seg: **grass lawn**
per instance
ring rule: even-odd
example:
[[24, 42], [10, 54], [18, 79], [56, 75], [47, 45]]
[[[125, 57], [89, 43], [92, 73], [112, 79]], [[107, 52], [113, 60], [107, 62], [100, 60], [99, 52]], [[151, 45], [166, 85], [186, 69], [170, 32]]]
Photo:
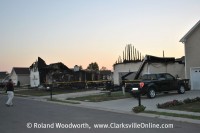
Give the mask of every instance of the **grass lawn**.
[[15, 94], [22, 95], [35, 96], [45, 96], [50, 95], [50, 92], [49, 91], [34, 89], [27, 89], [29, 90], [25, 90], [15, 91]]
[[195, 112], [199, 112], [200, 114], [200, 102], [193, 102], [195, 103], [190, 103], [177, 106], [175, 106], [167, 108], [167, 109], [174, 110], [186, 111]]
[[186, 118], [200, 120], [200, 116], [197, 116], [185, 114], [180, 114], [172, 113], [164, 112], [150, 111], [144, 111], [144, 113], [147, 113], [159, 115], [169, 116], [176, 117]]
[[[15, 91], [15, 94], [23, 95], [34, 96], [46, 96], [50, 95], [50, 91], [43, 89], [26, 89], [28, 90], [23, 90]], [[63, 88], [55, 88], [54, 90], [53, 88], [53, 93], [52, 93], [53, 95], [60, 94], [68, 93], [79, 92], [84, 91], [95, 90], [93, 89], [79, 89]]]
[[81, 97], [71, 98], [65, 99], [68, 100], [75, 100], [82, 101], [95, 102], [99, 102], [113, 100], [119, 99], [128, 98], [132, 97], [130, 93], [126, 93], [124, 97], [123, 93], [120, 91], [118, 92], [111, 92], [111, 95], [109, 95], [106, 93], [98, 95], [93, 95]]
[[[184, 111], [195, 112], [200, 113], [200, 102], [194, 102], [192, 103], [186, 103], [181, 105], [173, 106], [165, 108], [165, 109], [174, 110]], [[144, 113], [149, 113], [158, 115], [162, 115], [176, 117], [188, 118], [193, 119], [200, 120], [200, 116], [186, 114], [182, 114], [172, 113], [167, 112], [151, 111], [144, 111]]]

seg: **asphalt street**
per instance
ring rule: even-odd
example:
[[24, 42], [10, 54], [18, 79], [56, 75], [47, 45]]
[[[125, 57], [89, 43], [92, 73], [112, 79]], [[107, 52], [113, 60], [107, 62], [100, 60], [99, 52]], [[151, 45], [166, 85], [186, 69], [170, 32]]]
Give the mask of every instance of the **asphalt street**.
[[[5, 104], [7, 97], [0, 94], [0, 133], [62, 133], [85, 133], [89, 132], [102, 133], [100, 132], [109, 133], [127, 133], [131, 132], [144, 133], [154, 133], [158, 132], [167, 133], [171, 133], [176, 132], [187, 133], [192, 131], [194, 133], [199, 133], [200, 128], [199, 124], [186, 123], [182, 122], [166, 120], [155, 118], [141, 116], [130, 114], [117, 113], [81, 107], [76, 107], [72, 106], [46, 102], [37, 101], [25, 98], [21, 98], [17, 97], [14, 98], [14, 107], [6, 107]], [[155, 128], [157, 124], [160, 127], [163, 124], [173, 124], [173, 128], [169, 128], [165, 129]], [[95, 124], [108, 124], [109, 128], [104, 127], [100, 129], [94, 127], [100, 125], [93, 125]], [[150, 127], [148, 128], [141, 128], [138, 126], [145, 127]]]

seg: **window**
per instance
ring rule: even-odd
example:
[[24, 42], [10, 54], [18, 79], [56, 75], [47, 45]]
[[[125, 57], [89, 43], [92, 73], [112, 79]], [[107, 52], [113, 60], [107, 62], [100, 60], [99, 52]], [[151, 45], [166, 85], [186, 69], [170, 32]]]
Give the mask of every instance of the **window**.
[[165, 75], [163, 74], [159, 74], [158, 77], [159, 80], [165, 80]]
[[166, 74], [166, 79], [169, 80], [173, 80], [174, 78], [172, 75]]
[[147, 75], [143, 75], [142, 78], [144, 80], [156, 80], [156, 75], [154, 74], [145, 74]]
[[156, 75], [152, 74], [154, 75], [150, 75], [151, 80], [156, 80]]

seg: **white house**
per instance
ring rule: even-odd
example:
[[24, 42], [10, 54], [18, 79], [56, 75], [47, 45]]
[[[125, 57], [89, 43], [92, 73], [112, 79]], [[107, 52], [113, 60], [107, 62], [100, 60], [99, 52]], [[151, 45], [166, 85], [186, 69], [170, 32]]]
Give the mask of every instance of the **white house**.
[[45, 70], [43, 68], [47, 66], [44, 60], [39, 57], [38, 56], [38, 60], [35, 62], [29, 67], [30, 71], [30, 86], [33, 87], [38, 87], [38, 86], [42, 84], [40, 83], [44, 83], [46, 79], [45, 80], [46, 76], [45, 78], [46, 75]]
[[36, 62], [34, 63], [33, 63], [31, 68], [30, 69], [30, 86], [33, 87], [38, 87], [40, 84], [40, 78], [38, 69], [37, 64], [39, 63]]
[[18, 85], [16, 84], [20, 83], [20, 85], [29, 85], [30, 83], [30, 73], [29, 68], [21, 67], [13, 67], [12, 71], [11, 72], [10, 77], [15, 85]]
[[185, 78], [191, 79], [190, 80], [191, 86], [191, 90], [200, 90], [200, 61], [199, 57], [200, 53], [200, 19], [181, 39], [180, 42], [181, 42], [184, 44], [185, 52]]

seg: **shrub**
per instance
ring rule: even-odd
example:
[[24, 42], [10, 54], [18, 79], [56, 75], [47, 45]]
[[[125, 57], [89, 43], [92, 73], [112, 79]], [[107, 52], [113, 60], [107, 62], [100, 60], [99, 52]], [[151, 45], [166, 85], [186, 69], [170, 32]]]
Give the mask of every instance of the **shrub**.
[[197, 97], [195, 98], [196, 102], [200, 102], [200, 97]]
[[174, 100], [172, 101], [171, 101], [161, 104], [158, 103], [157, 106], [157, 108], [166, 108], [179, 105], [182, 105], [184, 103], [182, 101]]
[[192, 99], [188, 98], [182, 101], [175, 100], [160, 104], [158, 102], [157, 107], [158, 108], [166, 108], [174, 106], [176, 106], [184, 104], [192, 103], [196, 102], [200, 102], [200, 97], [197, 97]]
[[186, 105], [188, 103], [200, 102], [200, 97], [197, 97], [192, 99], [188, 98], [183, 101]]
[[142, 105], [141, 106], [137, 106], [132, 108], [133, 112], [138, 113], [139, 113], [145, 110], [146, 107]]
[[188, 98], [182, 101], [186, 104], [189, 103], [192, 103], [196, 100]]

